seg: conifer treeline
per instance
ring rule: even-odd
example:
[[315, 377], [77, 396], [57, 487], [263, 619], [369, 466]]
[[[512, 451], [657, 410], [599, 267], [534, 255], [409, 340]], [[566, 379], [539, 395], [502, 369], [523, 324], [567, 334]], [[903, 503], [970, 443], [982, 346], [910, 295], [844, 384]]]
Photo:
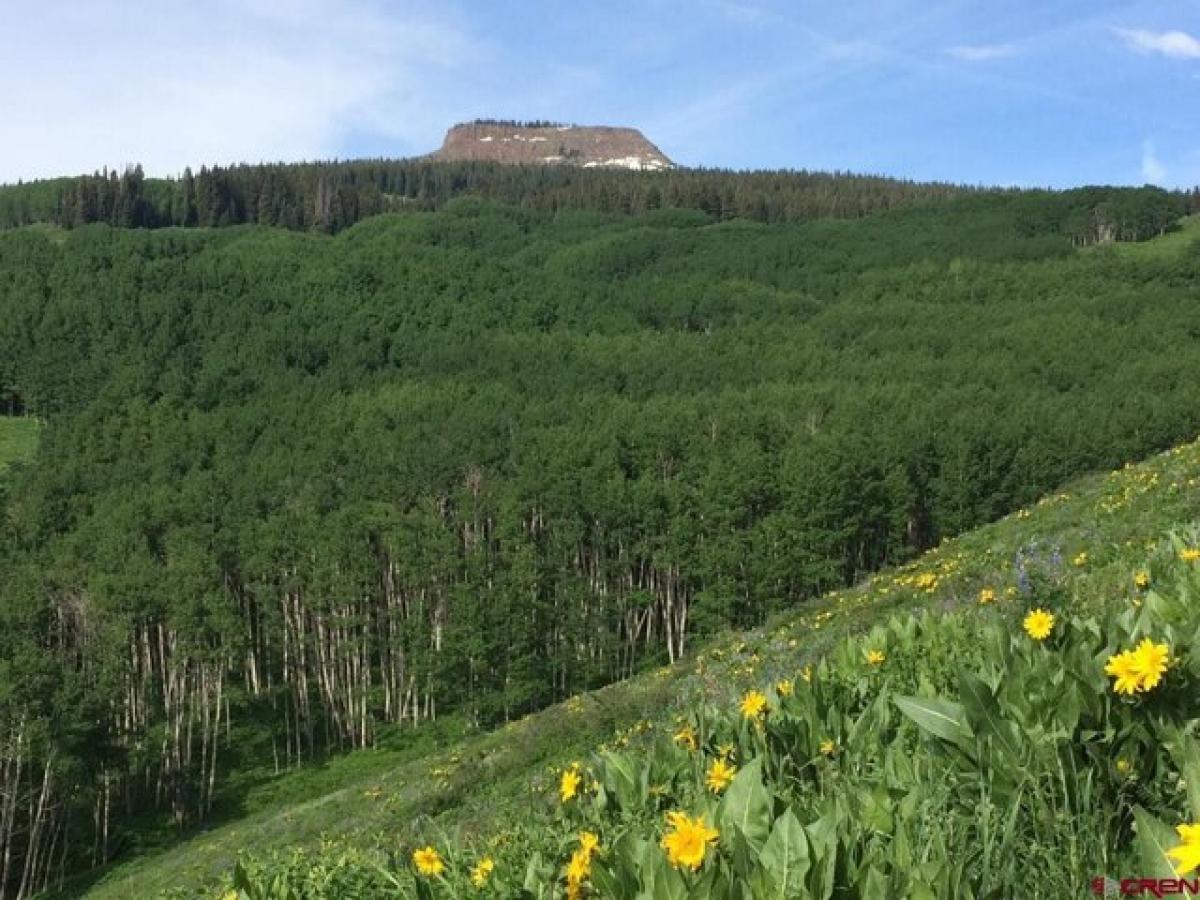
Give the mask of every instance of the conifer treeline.
[[[962, 186], [847, 174], [794, 171], [733, 172], [724, 170], [683, 169], [655, 172], [586, 169], [569, 166], [512, 166], [473, 162], [454, 163], [383, 159], [366, 161], [209, 167], [172, 179], [145, 179], [141, 167], [0, 188], [0, 228], [42, 222], [68, 227], [100, 222], [120, 227], [211, 227], [250, 223], [333, 233], [380, 212], [439, 209], [454, 197], [467, 194], [542, 211], [573, 209], [634, 213], [663, 208], [694, 208], [720, 220], [740, 218], [767, 223], [826, 218], [857, 218], [900, 207], [932, 202], [977, 192]], [[1035, 231], [1049, 228], [1081, 244], [1118, 240], [1141, 240], [1159, 234], [1183, 213], [1200, 210], [1200, 191], [1170, 193], [1156, 188], [1127, 189], [1087, 188], [1063, 192], [1019, 191], [1025, 207], [1025, 228]]]
[[550, 120], [522, 120], [482, 117], [473, 119], [467, 124], [485, 126], [494, 126], [535, 129], [542, 128], [560, 128], [577, 127], [572, 123]]
[[15, 394], [46, 423], [36, 462], [6, 472], [0, 540], [0, 895], [27, 896], [62, 872], [104, 861], [127, 847], [139, 820], [193, 823], [207, 816], [231, 770], [294, 765], [448, 712], [485, 727], [687, 651], [695, 638], [766, 616], [1032, 500], [1076, 472], [1119, 464], [1200, 430], [1194, 292], [1200, 256], [1142, 259], [1109, 247], [1077, 252], [1051, 221], [1030, 229], [1020, 195], [978, 195], [855, 221], [760, 225], [672, 209], [631, 216], [537, 212], [459, 199], [433, 215], [381, 216], [334, 237], [260, 228], [148, 231], [88, 225], [55, 237], [30, 229], [0, 234], [0, 396]]

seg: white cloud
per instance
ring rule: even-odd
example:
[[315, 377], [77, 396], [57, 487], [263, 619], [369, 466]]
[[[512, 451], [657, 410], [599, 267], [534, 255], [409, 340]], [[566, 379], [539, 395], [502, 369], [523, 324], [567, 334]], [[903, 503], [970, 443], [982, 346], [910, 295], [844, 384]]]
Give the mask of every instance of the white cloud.
[[948, 54], [958, 59], [973, 62], [1013, 57], [1019, 52], [1015, 44], [1003, 44], [959, 45], [946, 49]]
[[175, 174], [188, 165], [324, 157], [337, 154], [349, 132], [368, 131], [396, 145], [396, 156], [432, 148], [447, 122], [436, 90], [426, 90], [429, 74], [464, 66], [485, 51], [431, 8], [397, 2], [384, 11], [366, 0], [223, 0], [199, 5], [180, 0], [70, 0], [50, 5], [18, 0], [5, 17], [21, 24], [22, 41], [11, 43], [0, 60], [0, 106], [7, 121], [20, 123], [0, 145], [0, 182], [89, 171], [141, 161], [149, 174]]
[[1144, 54], [1156, 53], [1174, 59], [1200, 59], [1200, 40], [1182, 31], [1157, 32], [1139, 29], [1112, 28], [1113, 32], [1123, 39], [1131, 49]]
[[1148, 140], [1143, 143], [1142, 149], [1141, 170], [1142, 177], [1146, 183], [1160, 185], [1166, 183], [1168, 174], [1166, 168], [1157, 156], [1152, 142]]

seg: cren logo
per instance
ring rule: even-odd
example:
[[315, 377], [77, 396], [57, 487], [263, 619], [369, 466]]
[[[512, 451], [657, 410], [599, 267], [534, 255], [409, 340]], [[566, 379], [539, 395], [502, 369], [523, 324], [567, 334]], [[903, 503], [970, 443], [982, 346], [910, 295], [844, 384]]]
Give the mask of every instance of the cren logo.
[[1200, 877], [1192, 879], [1174, 878], [1124, 878], [1119, 881], [1106, 877], [1095, 877], [1091, 883], [1092, 895], [1107, 897], [1134, 896], [1167, 897], [1172, 896], [1200, 896]]

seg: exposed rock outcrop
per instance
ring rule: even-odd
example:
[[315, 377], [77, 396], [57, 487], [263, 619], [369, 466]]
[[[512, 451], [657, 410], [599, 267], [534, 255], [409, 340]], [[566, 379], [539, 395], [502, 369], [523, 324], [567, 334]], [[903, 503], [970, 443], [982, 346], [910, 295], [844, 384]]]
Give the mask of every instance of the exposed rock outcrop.
[[499, 122], [479, 122], [456, 125], [448, 131], [442, 147], [430, 157], [440, 161], [480, 160], [514, 164], [576, 165], [583, 167], [607, 167], [640, 170], [659, 170], [672, 167], [673, 163], [636, 129], [620, 127], [560, 125], [538, 123], [534, 125]]

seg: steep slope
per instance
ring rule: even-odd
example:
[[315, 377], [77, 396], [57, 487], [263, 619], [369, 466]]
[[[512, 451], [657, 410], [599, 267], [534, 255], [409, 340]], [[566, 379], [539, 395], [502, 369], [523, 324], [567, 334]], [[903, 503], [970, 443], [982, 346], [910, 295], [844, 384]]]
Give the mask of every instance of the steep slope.
[[481, 122], [456, 125], [447, 132], [442, 147], [430, 157], [440, 162], [485, 161], [512, 164], [573, 165], [588, 168], [617, 168], [654, 171], [671, 168], [674, 164], [636, 129], [621, 127], [558, 125], [525, 125], [503, 122]]
[[[1018, 631], [1023, 610], [1034, 603], [1051, 605], [1060, 616], [1119, 612], [1140, 596], [1133, 574], [1144, 567], [1165, 581], [1175, 552], [1168, 536], [1200, 520], [1200, 443], [1192, 443], [1134, 466], [1078, 480], [1032, 507], [952, 540], [901, 569], [884, 572], [849, 590], [833, 593], [765, 627], [717, 641], [685, 663], [575, 698], [491, 734], [467, 737], [415, 758], [398, 751], [370, 755], [334, 789], [299, 800], [295, 795], [320, 783], [308, 772], [287, 776], [292, 788], [276, 787], [279, 800], [253, 815], [201, 835], [176, 848], [111, 871], [86, 894], [98, 898], [152, 896], [164, 890], [191, 897], [228, 872], [240, 851], [252, 853], [247, 879], [284, 878], [308, 891], [297, 896], [330, 896], [371, 883], [390, 857], [403, 874], [408, 852], [418, 845], [497, 847], [488, 839], [514, 833], [513, 821], [552, 823], [557, 816], [558, 772], [599, 746], [640, 745], [677, 732], [679, 718], [713, 707], [728, 708], [745, 689], [798, 678], [810, 666], [829, 658], [834, 674], [858, 645], [846, 644], [847, 634], [867, 634], [908, 666], [934, 666], [926, 676], [936, 681], [937, 652], [904, 650], [906, 636], [934, 628], [914, 616], [923, 610], [953, 612], [952, 643], [971, 651], [994, 624], [1007, 622]], [[400, 856], [372, 855], [375, 845]], [[285, 846], [277, 862], [262, 862]], [[1158, 563], [1145, 563], [1158, 546]]]
[[[463, 200], [442, 213], [377, 218], [331, 239], [250, 228], [151, 233], [78, 228], [59, 245], [33, 233], [4, 235], [6, 314], [0, 332], [6, 383], [19, 384], [50, 420], [36, 468], [11, 479], [0, 584], [9, 722], [43, 721], [55, 744], [8, 743], [24, 774], [51, 772], [56, 824], [82, 870], [100, 859], [127, 858], [168, 835], [271, 805], [267, 793], [320, 794], [379, 757], [350, 757], [306, 781], [272, 780], [270, 770], [322, 760], [352, 746], [393, 746], [392, 766], [414, 759], [413, 710], [492, 724], [570, 697], [808, 600], [850, 578], [1021, 506], [1073, 475], [1153, 452], [1200, 430], [1200, 406], [1185, 374], [1195, 369], [1193, 259], [1181, 253], [1162, 264], [1073, 251], [1065, 238], [1028, 239], [1001, 208], [914, 211], [857, 222], [765, 227], [664, 210], [635, 219], [555, 218]], [[38, 785], [26, 780], [16, 841], [36, 832]], [[190, 710], [160, 685], [191, 672]], [[115, 773], [120, 768], [113, 827], [98, 827]], [[148, 712], [134, 730], [119, 715], [129, 701]], [[173, 651], [145, 661], [146, 632]], [[426, 810], [463, 804], [435, 792]], [[306, 666], [290, 652], [303, 628]]]

